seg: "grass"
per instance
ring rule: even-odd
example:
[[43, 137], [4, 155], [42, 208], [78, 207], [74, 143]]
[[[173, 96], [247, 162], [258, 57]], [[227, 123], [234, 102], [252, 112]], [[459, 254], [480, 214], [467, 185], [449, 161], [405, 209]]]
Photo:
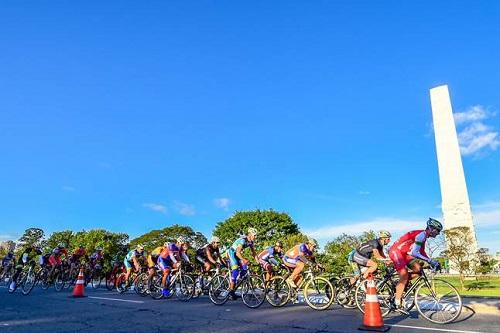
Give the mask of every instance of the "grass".
[[444, 276], [439, 277], [455, 286], [459, 292], [463, 296], [468, 296], [491, 297], [500, 297], [500, 277], [495, 277], [489, 276], [483, 277], [479, 276], [476, 280], [464, 280], [464, 289], [461, 289], [460, 281], [458, 276]]

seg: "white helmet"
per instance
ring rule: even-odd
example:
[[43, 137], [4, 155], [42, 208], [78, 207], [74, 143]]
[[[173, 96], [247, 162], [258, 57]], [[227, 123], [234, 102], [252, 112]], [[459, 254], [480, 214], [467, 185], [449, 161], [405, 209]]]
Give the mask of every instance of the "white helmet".
[[187, 239], [186, 241], [185, 237], [181, 236], [177, 238], [177, 243], [182, 244], [183, 244], [187, 243]]
[[255, 235], [257, 235], [257, 230], [255, 228], [251, 227], [249, 228], [248, 229], [248, 234]]
[[219, 237], [215, 236], [214, 235], [211, 239], [211, 243], [219, 243], [220, 241]]

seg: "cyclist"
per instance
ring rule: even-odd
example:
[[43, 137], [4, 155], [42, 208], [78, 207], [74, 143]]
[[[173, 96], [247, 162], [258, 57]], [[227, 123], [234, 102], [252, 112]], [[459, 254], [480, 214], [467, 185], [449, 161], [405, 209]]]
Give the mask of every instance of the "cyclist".
[[125, 287], [128, 288], [130, 282], [129, 281], [130, 276], [132, 272], [132, 269], [135, 268], [135, 271], [138, 272], [141, 270], [141, 265], [140, 260], [144, 259], [145, 254], [144, 251], [144, 247], [142, 244], [138, 244], [135, 249], [129, 251], [127, 254], [124, 259], [124, 264], [126, 268], [126, 272], [125, 279], [126, 283]]
[[213, 236], [210, 242], [206, 244], [200, 248], [196, 251], [196, 259], [202, 266], [203, 273], [209, 272], [212, 267], [220, 265], [220, 254], [219, 250], [220, 240], [217, 236]]
[[23, 252], [21, 259], [16, 266], [16, 270], [12, 278], [12, 281], [9, 288], [12, 291], [16, 289], [16, 281], [19, 275], [25, 266], [26, 265], [30, 265], [35, 266], [36, 262], [35, 264], [34, 258], [38, 255], [41, 255], [42, 253], [38, 247], [34, 246], [28, 246]]
[[312, 238], [308, 238], [306, 242], [296, 245], [291, 249], [287, 251], [283, 257], [283, 262], [288, 268], [293, 269], [292, 273], [287, 281], [293, 288], [297, 288], [297, 285], [300, 284], [301, 277], [300, 274], [304, 268], [305, 264], [310, 264], [315, 263], [315, 258], [314, 253], [318, 245], [316, 241]]
[[407, 233], [397, 240], [392, 246], [389, 251], [389, 255], [394, 264], [395, 268], [398, 272], [400, 278], [396, 287], [395, 304], [397, 311], [407, 315], [408, 313], [404, 308], [402, 302], [402, 296], [409, 279], [408, 267], [412, 270], [412, 278], [416, 277], [421, 272], [422, 266], [417, 262], [418, 258], [430, 264], [430, 266], [439, 270], [440, 264], [428, 256], [425, 251], [425, 244], [428, 237], [434, 238], [443, 230], [443, 225], [437, 219], [429, 218], [427, 222], [427, 228], [424, 230], [415, 230]]
[[87, 257], [86, 255], [87, 253], [85, 248], [83, 244], [80, 244], [79, 246], [69, 258], [69, 261], [71, 265], [71, 268], [74, 268], [78, 266], [79, 265], [82, 258]]
[[102, 266], [101, 267], [101, 269], [104, 265], [104, 259], [103, 250], [101, 247], [97, 247], [95, 251], [90, 257], [89, 260], [90, 266], [91, 268], [95, 268], [98, 265]]
[[49, 263], [51, 267], [51, 269], [49, 273], [49, 277], [52, 277], [52, 275], [56, 267], [57, 267], [63, 264], [62, 263], [61, 257], [63, 254], [66, 258], [68, 256], [68, 252], [64, 243], [59, 243], [57, 247], [53, 249], [51, 254], [49, 258]]
[[168, 248], [169, 244], [170, 243], [166, 242], [161, 246], [157, 247], [147, 256], [148, 272], [148, 291], [150, 290], [152, 278], [153, 278], [156, 272], [156, 268], [158, 260], [158, 258], [160, 254], [163, 250]]
[[176, 243], [168, 244], [160, 253], [158, 259], [158, 265], [163, 272], [162, 283], [161, 285], [163, 289], [162, 293], [164, 297], [170, 297], [170, 292], [167, 283], [171, 270], [180, 268], [182, 260], [190, 262], [188, 257], [185, 251], [187, 250], [187, 242], [185, 238], [181, 236], [177, 238]]
[[242, 279], [247, 273], [249, 260], [244, 257], [242, 253], [245, 248], [250, 248], [253, 256], [257, 260], [258, 260], [255, 249], [254, 244], [257, 234], [257, 229], [250, 227], [248, 230], [247, 235], [241, 237], [234, 241], [230, 248], [227, 250], [230, 264], [231, 276], [229, 286], [229, 294], [233, 300], [237, 298], [235, 292], [235, 286], [239, 275]]
[[391, 259], [387, 258], [384, 253], [383, 248], [386, 245], [390, 242], [391, 235], [390, 232], [384, 230], [379, 232], [379, 237], [376, 239], [370, 240], [361, 244], [359, 247], [357, 247], [352, 257], [352, 261], [358, 265], [367, 268], [363, 273], [363, 278], [367, 278], [369, 274], [373, 273], [377, 270], [378, 266], [378, 262], [372, 259], [373, 258], [382, 261], [386, 263], [392, 263]]
[[268, 282], [272, 277], [274, 273], [273, 266], [280, 266], [280, 264], [275, 258], [275, 256], [281, 258], [283, 254], [283, 245], [281, 241], [277, 241], [274, 246], [270, 246], [265, 249], [261, 252], [260, 252], [258, 256], [258, 260], [263, 269], [266, 273], [265, 282]]
[[12, 262], [12, 265], [15, 265], [15, 261], [14, 254], [12, 250], [9, 250], [9, 251], [6, 256], [2, 259], [2, 270], [1, 272], [3, 277], [4, 271], [7, 271]]

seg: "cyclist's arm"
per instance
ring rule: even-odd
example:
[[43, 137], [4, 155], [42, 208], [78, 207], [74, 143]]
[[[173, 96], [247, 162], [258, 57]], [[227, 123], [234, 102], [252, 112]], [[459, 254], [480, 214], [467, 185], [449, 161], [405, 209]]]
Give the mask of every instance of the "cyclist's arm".
[[279, 262], [273, 257], [271, 257], [270, 256], [269, 261], [272, 265], [279, 266]]
[[187, 256], [186, 252], [183, 251], [181, 255], [183, 260], [189, 263], [190, 263], [189, 257]]
[[246, 260], [246, 258], [244, 258], [241, 252], [242, 251], [242, 247], [243, 246], [239, 245], [236, 250], [236, 254], [237, 258], [239, 258], [241, 260]]
[[205, 250], [206, 256], [207, 254], [207, 258], [212, 264], [216, 264], [217, 263], [215, 259], [213, 257], [211, 253], [208, 248], [208, 246]]
[[383, 252], [381, 253], [377, 250], [379, 249], [373, 249], [373, 257], [382, 261], [384, 261], [391, 260], [387, 258]]
[[426, 238], [425, 231], [422, 232], [416, 236], [415, 241], [412, 245], [410, 249], [410, 254], [411, 256], [416, 258], [421, 259], [427, 262], [430, 262], [431, 260], [427, 255], [424, 250], [423, 246], [425, 246], [425, 242]]
[[139, 270], [140, 266], [139, 262], [135, 255], [132, 258], [133, 263], [137, 270]]

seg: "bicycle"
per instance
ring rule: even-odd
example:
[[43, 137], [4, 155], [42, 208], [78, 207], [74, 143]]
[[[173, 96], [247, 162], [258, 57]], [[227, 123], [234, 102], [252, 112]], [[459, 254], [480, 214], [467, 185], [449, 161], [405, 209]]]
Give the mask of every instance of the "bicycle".
[[[139, 294], [138, 290], [136, 287], [137, 282], [140, 275], [141, 275], [142, 269], [137, 270], [139, 271], [133, 270], [130, 275], [128, 280], [125, 279], [126, 275], [126, 271], [121, 273], [117, 276], [116, 285], [116, 289], [119, 293], [123, 293], [129, 289], [131, 287], [133, 287], [134, 291]], [[132, 283], [128, 282], [132, 281]]]
[[[193, 297], [195, 290], [195, 284], [193, 279], [191, 276], [184, 272], [184, 269], [182, 267], [172, 270], [169, 277], [167, 281], [167, 287], [170, 291], [170, 295], [165, 298], [171, 298], [175, 292], [175, 294], [177, 299], [184, 301], [189, 301]], [[158, 269], [156, 273], [153, 277], [151, 283], [150, 291], [149, 292], [152, 298], [158, 300], [164, 298], [162, 285], [163, 271]]]
[[[242, 276], [241, 270], [235, 285], [235, 292], [240, 289], [240, 293], [243, 303], [250, 308], [256, 308], [262, 305], [266, 297], [266, 290], [264, 281], [259, 275], [251, 274], [249, 270]], [[216, 274], [212, 279], [209, 285], [209, 299], [216, 305], [222, 305], [226, 303], [230, 296], [230, 292], [229, 285], [231, 276], [231, 272], [229, 271], [222, 274]]]
[[[446, 324], [454, 321], [460, 315], [462, 308], [462, 299], [456, 288], [450, 283], [442, 279], [434, 278], [437, 269], [431, 269], [429, 278], [423, 268], [415, 281], [409, 281], [403, 294], [403, 302], [405, 310], [409, 312], [415, 305], [419, 314], [427, 320], [433, 323], [440, 324]], [[395, 309], [395, 290], [397, 282], [393, 269], [386, 268], [386, 272], [383, 279], [376, 282], [378, 296], [383, 317], [391, 311]], [[361, 303], [361, 299], [365, 297], [365, 289], [362, 283], [356, 291], [356, 300], [359, 310], [364, 312], [364, 303]]]
[[292, 269], [287, 267], [287, 273], [282, 276], [276, 276], [272, 278], [269, 284], [266, 298], [271, 305], [277, 307], [281, 307], [285, 305], [290, 301], [297, 304], [299, 301], [300, 291], [302, 291], [304, 299], [308, 306], [316, 310], [326, 310], [334, 301], [335, 288], [328, 279], [315, 274], [319, 269], [309, 269], [301, 273], [301, 279], [297, 288], [292, 287], [287, 280], [290, 275], [291, 275]]
[[117, 280], [118, 276], [125, 271], [125, 268], [121, 263], [115, 262], [112, 265], [112, 269], [105, 276], [105, 282], [106, 288], [110, 291], [116, 288]]
[[[21, 271], [17, 277], [15, 283], [15, 288], [9, 288], [8, 292], [11, 293], [15, 292], [21, 286], [21, 291], [23, 295], [28, 295], [36, 284], [37, 282], [38, 275], [35, 269], [35, 261], [30, 261], [29, 263], [23, 266]], [[10, 282], [12, 282], [12, 278], [11, 280]]]

